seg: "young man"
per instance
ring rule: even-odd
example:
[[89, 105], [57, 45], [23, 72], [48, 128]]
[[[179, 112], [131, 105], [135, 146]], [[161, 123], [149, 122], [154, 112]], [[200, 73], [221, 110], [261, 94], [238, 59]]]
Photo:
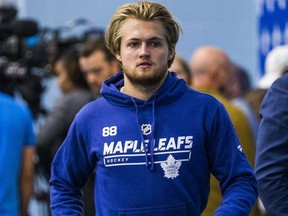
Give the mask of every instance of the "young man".
[[[161, 4], [142, 1], [137, 3], [124, 5], [118, 9], [112, 18], [106, 33], [107, 46], [122, 64], [123, 71], [105, 81], [101, 91], [103, 97], [85, 106], [76, 117], [64, 142], [54, 159], [52, 167], [51, 190], [51, 206], [53, 215], [82, 215], [83, 211], [81, 188], [86, 182], [92, 172], [96, 171], [95, 188], [96, 215], [101, 216], [126, 215], [157, 216], [161, 215], [170, 216], [199, 216], [206, 206], [209, 193], [210, 171], [218, 178], [224, 197], [215, 215], [248, 215], [257, 197], [257, 184], [251, 168], [242, 151], [230, 120], [223, 106], [213, 97], [189, 89], [183, 80], [176, 78], [176, 74], [168, 72], [175, 55], [175, 47], [178, 40], [180, 28], [170, 12]], [[182, 113], [177, 116], [173, 113]]]
[[102, 85], [102, 82], [110, 77], [120, 70], [120, 66], [118, 61], [105, 45], [105, 38], [97, 38], [86, 42], [80, 51], [80, 56], [79, 61], [81, 70], [84, 74], [89, 85], [91, 91], [96, 98], [100, 96], [100, 89]]

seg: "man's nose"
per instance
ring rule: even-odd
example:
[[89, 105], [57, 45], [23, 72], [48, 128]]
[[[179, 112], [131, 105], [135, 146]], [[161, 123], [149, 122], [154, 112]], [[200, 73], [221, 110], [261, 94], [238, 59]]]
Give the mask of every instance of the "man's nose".
[[96, 82], [98, 78], [97, 77], [94, 73], [87, 73], [87, 77], [86, 75], [87, 81], [89, 83], [95, 83]]
[[144, 43], [141, 45], [140, 52], [140, 57], [146, 57], [150, 56], [150, 51], [149, 46], [146, 46], [148, 45]]

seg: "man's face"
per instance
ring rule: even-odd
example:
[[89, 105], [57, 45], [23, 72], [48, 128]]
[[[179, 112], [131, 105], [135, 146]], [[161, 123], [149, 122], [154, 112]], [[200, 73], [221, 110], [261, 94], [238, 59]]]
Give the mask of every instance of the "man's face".
[[122, 33], [120, 50], [120, 54], [116, 56], [122, 63], [123, 70], [126, 77], [129, 81], [133, 84], [144, 86], [153, 86], [158, 84], [165, 79], [168, 69], [168, 59], [173, 58], [174, 51], [169, 51], [168, 45], [167, 41], [165, 37], [165, 30], [162, 23], [159, 21], [143, 21], [133, 18], [129, 18], [123, 25], [121, 29]]
[[117, 72], [115, 68], [116, 62], [110, 62], [106, 60], [105, 55], [102, 51], [98, 50], [94, 52], [89, 56], [87, 57], [80, 57], [80, 64], [81, 70], [85, 75], [87, 81], [90, 87], [90, 90], [95, 94], [99, 94], [101, 86], [103, 81], [107, 79], [111, 76]]

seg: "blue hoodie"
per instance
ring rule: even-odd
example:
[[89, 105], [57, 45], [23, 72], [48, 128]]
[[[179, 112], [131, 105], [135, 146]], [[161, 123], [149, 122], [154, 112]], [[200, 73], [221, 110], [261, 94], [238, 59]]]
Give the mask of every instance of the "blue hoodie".
[[223, 200], [215, 215], [248, 215], [257, 198], [257, 186], [253, 172], [243, 152], [227, 113], [221, 103], [211, 96], [188, 88], [183, 80], [177, 79], [175, 74], [169, 72], [165, 81], [159, 90], [146, 101], [133, 98], [119, 91], [124, 84], [123, 73], [121, 72], [104, 82], [101, 91], [103, 97], [86, 105], [77, 115], [72, 124], [66, 139], [56, 155], [52, 164], [51, 191], [51, 207], [53, 215], [83, 215], [82, 194], [80, 188], [84, 186], [91, 173], [96, 172], [95, 188], [96, 216], [199, 216], [206, 206], [209, 193], [209, 187], [210, 173], [214, 174], [220, 182], [223, 195]]

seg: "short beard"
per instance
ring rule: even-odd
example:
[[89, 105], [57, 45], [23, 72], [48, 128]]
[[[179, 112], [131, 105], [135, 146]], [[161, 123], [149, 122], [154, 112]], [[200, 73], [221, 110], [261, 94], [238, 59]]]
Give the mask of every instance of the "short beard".
[[[151, 74], [153, 75], [145, 76], [138, 76], [134, 74], [136, 73], [131, 72], [125, 73], [127, 70], [124, 66], [123, 68], [123, 72], [124, 70], [125, 75], [131, 84], [141, 87], [151, 87], [159, 85], [159, 83], [161, 83], [166, 76], [168, 71], [168, 67], [164, 66], [163, 67], [157, 70], [156, 73]], [[128, 70], [129, 71], [129, 68]]]

